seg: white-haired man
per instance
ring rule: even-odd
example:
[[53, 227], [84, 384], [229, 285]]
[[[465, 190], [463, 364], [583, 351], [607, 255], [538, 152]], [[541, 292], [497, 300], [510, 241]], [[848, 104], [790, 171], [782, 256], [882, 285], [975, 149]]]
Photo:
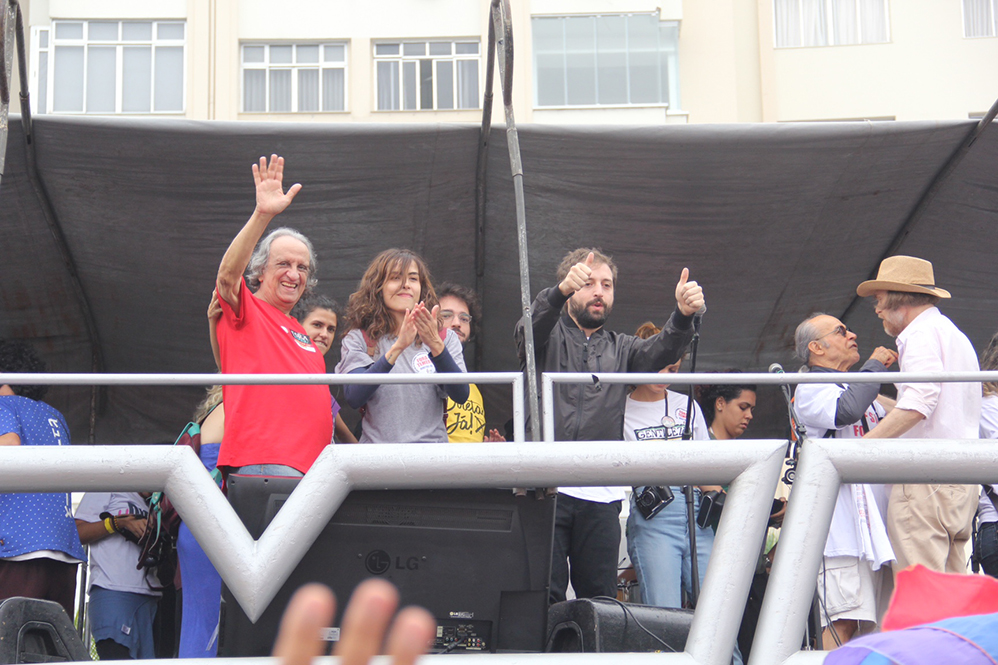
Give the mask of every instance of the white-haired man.
[[[849, 641], [854, 635], [870, 632], [875, 629], [891, 590], [890, 563], [894, 558], [885, 524], [888, 497], [885, 485], [845, 484], [840, 487], [819, 573], [818, 592], [822, 606], [823, 643], [827, 649]], [[877, 403], [880, 385], [872, 383], [843, 383], [800, 384], [795, 391], [796, 410], [810, 438], [858, 439], [876, 426], [885, 415], [885, 408]], [[856, 334], [835, 317], [825, 314], [812, 314], [797, 327], [795, 334], [796, 354], [813, 373], [845, 373], [860, 360]], [[897, 353], [878, 346], [859, 371], [864, 372], [883, 372], [897, 360]]]
[[[856, 289], [860, 297], [872, 296], [876, 299], [875, 309], [887, 333], [897, 339], [900, 370], [904, 372], [977, 371], [979, 367], [977, 356], [970, 341], [936, 306], [940, 299], [950, 299], [950, 292], [935, 286], [932, 264], [925, 260], [907, 256], [892, 256], [882, 262], [876, 279], [863, 282]], [[967, 573], [965, 551], [978, 501], [979, 487], [975, 485], [939, 484], [926, 485], [895, 484], [889, 501], [887, 526], [896, 558], [895, 573], [910, 565], [921, 564], [932, 570], [957, 573]], [[978, 439], [982, 397], [980, 383], [899, 383], [896, 407], [865, 436], [871, 438]]]
[[[256, 209], [224, 254], [219, 268], [216, 286], [222, 313], [217, 328], [222, 373], [295, 373], [318, 374], [326, 372], [323, 356], [290, 312], [299, 299], [316, 284], [314, 250], [306, 237], [290, 228], [275, 229], [257, 245], [273, 218], [287, 208], [302, 186], [294, 183], [285, 194], [283, 187], [284, 159], [273, 154], [268, 162], [263, 156], [252, 168], [256, 187]], [[265, 475], [303, 475], [332, 438], [331, 394], [326, 386], [231, 386], [224, 387], [225, 431], [218, 458], [218, 467], [246, 474]]]

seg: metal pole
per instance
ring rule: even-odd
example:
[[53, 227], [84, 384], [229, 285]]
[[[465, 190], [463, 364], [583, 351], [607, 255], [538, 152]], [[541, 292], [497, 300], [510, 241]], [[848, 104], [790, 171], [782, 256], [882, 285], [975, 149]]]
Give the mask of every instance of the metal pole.
[[[496, 40], [494, 23], [490, 20], [488, 33], [487, 62], [482, 118], [477, 155], [475, 201], [475, 289], [480, 299], [484, 301], [485, 227], [487, 191], [488, 151], [491, 129], [493, 98]], [[485, 344], [480, 339], [475, 346], [475, 368], [480, 368]], [[483, 339], [486, 332], [483, 328], [482, 333]]]
[[516, 214], [522, 316], [524, 324], [526, 373], [532, 436], [534, 441], [541, 441], [541, 426], [538, 399], [536, 359], [532, 323], [528, 253], [522, 167], [517, 131], [512, 103], [513, 41], [508, 0], [492, 0], [491, 6], [492, 20], [490, 35], [494, 32], [499, 36], [496, 44], [499, 54], [498, 64], [503, 95], [506, 123], [507, 143], [514, 187]]
[[2, 0], [0, 16], [0, 179], [4, 172], [4, 170], [8, 132], [8, 121], [10, 94], [10, 84], [12, 73], [13, 51], [15, 39], [16, 5], [12, 4], [7, 0]]
[[[700, 590], [699, 575], [699, 565], [697, 555], [696, 527], [693, 486], [687, 483], [683, 488], [684, 497], [686, 505], [688, 533], [691, 561], [691, 583], [690, 604], [695, 610]], [[694, 387], [691, 383], [688, 387], [688, 399], [684, 429], [682, 439], [687, 441], [692, 439], [692, 427], [694, 404]], [[691, 373], [695, 373], [698, 347], [700, 319], [694, 315], [694, 333], [691, 343]], [[666, 398], [666, 410], [669, 402]]]

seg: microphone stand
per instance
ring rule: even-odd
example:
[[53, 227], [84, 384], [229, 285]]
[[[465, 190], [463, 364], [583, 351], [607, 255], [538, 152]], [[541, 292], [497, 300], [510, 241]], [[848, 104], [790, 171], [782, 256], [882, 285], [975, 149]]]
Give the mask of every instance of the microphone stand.
[[[699, 593], [699, 576], [696, 537], [696, 526], [694, 502], [693, 485], [687, 484], [683, 488], [687, 511], [688, 530], [691, 556], [691, 586], [690, 603], [692, 608], [696, 609]], [[684, 430], [682, 437], [683, 442], [692, 440], [692, 417], [694, 405], [694, 387], [691, 383], [688, 387], [688, 398]], [[694, 334], [691, 342], [690, 351], [691, 362], [690, 367], [691, 373], [695, 373], [699, 337], [702, 314], [697, 312], [693, 319]]]

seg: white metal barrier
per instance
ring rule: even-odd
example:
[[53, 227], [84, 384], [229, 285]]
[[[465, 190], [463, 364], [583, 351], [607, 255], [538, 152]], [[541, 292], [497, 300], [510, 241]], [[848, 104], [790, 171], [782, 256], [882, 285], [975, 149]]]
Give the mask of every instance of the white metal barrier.
[[[259, 616], [351, 489], [385, 489], [674, 484], [694, 483], [731, 484], [685, 653], [628, 655], [631, 662], [728, 664], [783, 459], [786, 440], [741, 440], [662, 443], [582, 442], [507, 443], [458, 446], [447, 444], [390, 444], [327, 447], [260, 539], [254, 542], [192, 451], [158, 446], [75, 446], [68, 448], [0, 448], [0, 491], [165, 490], [246, 612], [252, 619]], [[822, 653], [798, 652], [838, 486], [842, 482], [984, 482], [998, 477], [998, 441], [865, 441], [821, 440], [805, 442], [751, 658], [750, 665], [821, 662]], [[36, 383], [201, 385], [211, 383], [512, 383], [518, 432], [522, 441], [522, 378], [519, 374], [403, 375], [38, 375], [0, 375], [0, 383]], [[843, 375], [683, 374], [668, 376], [671, 385], [698, 383], [766, 384], [843, 382]], [[553, 437], [553, 412], [549, 412], [554, 382], [593, 381], [591, 374], [549, 374], [544, 376], [545, 437]], [[545, 664], [578, 661], [581, 655], [536, 655], [446, 656], [451, 659], [488, 657], [503, 665], [543, 659]], [[904, 381], [998, 381], [998, 372], [903, 375]], [[595, 377], [606, 383], [661, 383], [661, 374], [600, 374]], [[849, 374], [848, 382], [893, 382], [903, 378], [898, 373]], [[592, 655], [582, 660], [617, 661], [620, 655]]]

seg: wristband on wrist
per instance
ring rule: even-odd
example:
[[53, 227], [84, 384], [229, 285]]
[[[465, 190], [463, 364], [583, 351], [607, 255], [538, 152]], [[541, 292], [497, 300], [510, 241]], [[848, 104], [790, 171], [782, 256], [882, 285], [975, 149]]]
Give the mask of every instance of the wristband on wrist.
[[112, 517], [108, 517], [103, 520], [104, 527], [109, 535], [115, 533], [116, 529], [114, 528], [113, 519]]

